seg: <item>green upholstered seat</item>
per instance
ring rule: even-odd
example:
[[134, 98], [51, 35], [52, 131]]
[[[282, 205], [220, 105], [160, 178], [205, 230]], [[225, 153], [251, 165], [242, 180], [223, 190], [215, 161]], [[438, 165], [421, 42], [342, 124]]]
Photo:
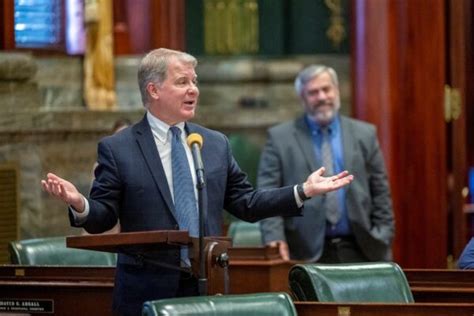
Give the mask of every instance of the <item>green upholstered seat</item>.
[[396, 263], [384, 262], [377, 262], [373, 263], [331, 264], [299, 264], [292, 267], [289, 273], [289, 285], [296, 299], [303, 301], [342, 302], [399, 302], [408, 303], [414, 301], [408, 282], [402, 270]]
[[144, 304], [142, 316], [173, 316], [192, 315], [196, 316], [203, 315], [250, 316], [266, 316], [296, 316], [297, 314], [293, 302], [287, 293], [259, 293], [255, 294], [228, 295], [212, 296], [203, 296], [167, 299], [145, 302]]
[[66, 247], [65, 237], [50, 237], [15, 241], [9, 242], [9, 250], [12, 264], [31, 265], [88, 265], [111, 266], [115, 266], [116, 262], [116, 254], [103, 252], [70, 248]]
[[259, 223], [252, 223], [236, 220], [231, 223], [228, 230], [228, 237], [231, 237], [233, 242], [233, 247], [258, 247], [262, 246], [262, 238]]

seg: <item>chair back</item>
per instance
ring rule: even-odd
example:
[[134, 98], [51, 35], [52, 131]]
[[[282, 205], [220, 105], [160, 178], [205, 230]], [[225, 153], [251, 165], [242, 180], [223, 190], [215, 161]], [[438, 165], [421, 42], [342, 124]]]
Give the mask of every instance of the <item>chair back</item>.
[[233, 247], [262, 247], [262, 238], [259, 223], [251, 223], [243, 221], [237, 220], [232, 222], [229, 226], [228, 232], [227, 236], [232, 238], [232, 243]]
[[8, 247], [12, 264], [31, 265], [81, 265], [116, 266], [116, 254], [96, 251], [70, 248], [66, 247], [66, 242], [65, 237], [50, 237], [15, 241], [10, 242]]
[[369, 263], [333, 264], [299, 264], [292, 267], [289, 273], [289, 285], [296, 299], [303, 301], [340, 302], [396, 302], [409, 303], [414, 301], [409, 285], [404, 273], [396, 263], [385, 262]]
[[209, 296], [187, 297], [149, 301], [144, 303], [142, 316], [165, 316], [192, 315], [196, 316], [203, 315], [250, 316], [297, 316], [296, 310], [290, 296], [286, 293], [257, 293], [255, 294], [225, 295], [215, 296]]

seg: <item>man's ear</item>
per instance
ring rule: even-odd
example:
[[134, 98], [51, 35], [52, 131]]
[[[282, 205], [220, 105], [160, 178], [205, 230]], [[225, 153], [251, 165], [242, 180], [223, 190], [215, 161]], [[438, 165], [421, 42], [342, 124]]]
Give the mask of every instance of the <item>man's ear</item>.
[[160, 96], [159, 90], [155, 84], [153, 83], [148, 83], [146, 87], [147, 92], [149, 93], [150, 97], [156, 100], [158, 100]]

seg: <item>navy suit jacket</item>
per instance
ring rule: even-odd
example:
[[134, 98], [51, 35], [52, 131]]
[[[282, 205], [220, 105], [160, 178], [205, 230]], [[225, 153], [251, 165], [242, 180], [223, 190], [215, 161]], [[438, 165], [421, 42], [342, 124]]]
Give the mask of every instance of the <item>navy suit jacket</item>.
[[[140, 122], [116, 134], [102, 139], [98, 146], [98, 166], [95, 171], [95, 178], [88, 200], [90, 207], [90, 212], [85, 222], [80, 225], [90, 233], [101, 233], [113, 227], [119, 218], [122, 232], [158, 230], [179, 230], [174, 205], [160, 158], [146, 115]], [[269, 216], [293, 216], [301, 214], [301, 210], [297, 207], [292, 186], [269, 190], [254, 190], [248, 181], [246, 174], [242, 172], [233, 157], [227, 137], [221, 133], [187, 122], [185, 128], [188, 133], [199, 133], [203, 138], [202, 157], [205, 170], [206, 184], [204, 193], [207, 210], [206, 235], [216, 236], [222, 234], [222, 210], [225, 209], [242, 220], [254, 222]], [[125, 287], [132, 289], [142, 285], [150, 280], [130, 279], [117, 283], [121, 273], [120, 264], [140, 266], [144, 264], [132, 256], [119, 253], [116, 280], [116, 287]], [[179, 267], [180, 260], [178, 247], [152, 253], [152, 259]], [[153, 298], [171, 297], [178, 285], [179, 271], [164, 269], [168, 278], [166, 287], [163, 293], [157, 293]], [[70, 213], [72, 226], [77, 226], [74, 221]], [[114, 301], [122, 299], [114, 295]]]

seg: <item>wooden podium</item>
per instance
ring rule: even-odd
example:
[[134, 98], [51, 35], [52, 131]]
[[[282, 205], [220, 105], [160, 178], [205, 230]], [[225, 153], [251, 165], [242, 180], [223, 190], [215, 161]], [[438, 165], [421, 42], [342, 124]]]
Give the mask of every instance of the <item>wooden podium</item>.
[[[199, 238], [189, 237], [188, 231], [166, 230], [153, 231], [131, 232], [124, 233], [76, 236], [71, 236], [66, 238], [66, 243], [67, 247], [109, 252], [116, 253], [130, 253], [130, 249], [137, 250], [144, 253], [173, 248], [187, 245], [189, 249], [192, 273], [199, 279]], [[228, 248], [231, 248], [231, 239], [224, 237], [204, 237], [204, 258], [206, 262], [207, 292], [209, 295], [222, 294], [226, 294], [226, 282], [228, 282], [227, 269], [228, 261], [226, 261]]]

